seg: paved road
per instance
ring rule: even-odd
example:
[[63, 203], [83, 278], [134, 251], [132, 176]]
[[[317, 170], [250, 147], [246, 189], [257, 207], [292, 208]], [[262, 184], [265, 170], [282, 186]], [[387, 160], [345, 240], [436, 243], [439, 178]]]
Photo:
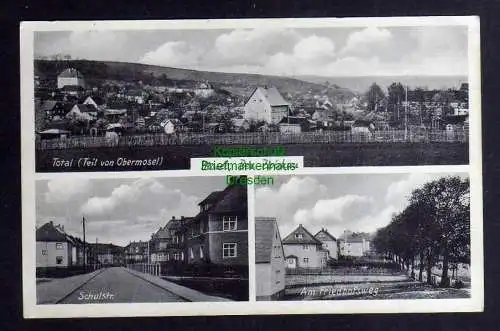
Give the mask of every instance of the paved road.
[[59, 303], [73, 304], [84, 303], [111, 303], [166, 302], [177, 302], [186, 301], [174, 294], [148, 282], [130, 273], [124, 268], [115, 267], [106, 269]]

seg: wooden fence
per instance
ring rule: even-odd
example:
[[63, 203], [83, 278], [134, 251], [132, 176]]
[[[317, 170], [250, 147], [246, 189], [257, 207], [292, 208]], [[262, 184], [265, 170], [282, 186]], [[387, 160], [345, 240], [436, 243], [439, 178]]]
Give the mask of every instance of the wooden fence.
[[116, 147], [128, 147], [164, 146], [175, 145], [252, 145], [285, 144], [322, 144], [367, 143], [391, 143], [400, 142], [407, 143], [418, 142], [423, 143], [446, 142], [468, 142], [468, 130], [455, 130], [451, 131], [439, 130], [412, 131], [398, 130], [389, 130], [387, 131], [376, 131], [372, 133], [355, 133], [348, 131], [305, 132], [294, 134], [284, 134], [277, 132], [261, 133], [263, 132], [215, 134], [191, 133], [181, 133], [174, 135], [159, 133], [121, 136], [117, 139], [111, 139], [104, 137], [72, 136], [67, 138], [43, 140], [37, 139], [36, 148], [41, 150], [60, 149], [83, 148]]

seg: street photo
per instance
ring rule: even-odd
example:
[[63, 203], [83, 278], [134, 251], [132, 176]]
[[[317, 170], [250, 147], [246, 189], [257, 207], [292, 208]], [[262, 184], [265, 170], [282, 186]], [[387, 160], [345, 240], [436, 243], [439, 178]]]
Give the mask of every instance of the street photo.
[[468, 24], [442, 24], [388, 25], [345, 24], [311, 20], [312, 24], [275, 24], [271, 21], [241, 21], [215, 27], [201, 21], [197, 28], [180, 28], [167, 22], [158, 29], [141, 29], [142, 23], [129, 22], [126, 29], [103, 23], [100, 29], [59, 22], [61, 29], [33, 31], [32, 85], [34, 128], [24, 134], [34, 135], [37, 172], [152, 170], [190, 169], [190, 158], [214, 156], [214, 149], [221, 147], [280, 147], [287, 156], [303, 156], [305, 167], [443, 165], [469, 164], [469, 114], [480, 110], [469, 98], [470, 73]]
[[255, 188], [256, 209], [255, 230], [256, 293], [257, 299], [263, 301], [286, 300], [358, 300], [423, 299], [459, 299], [471, 297], [471, 230], [469, 177], [467, 173], [402, 173], [398, 174], [371, 174], [284, 176], [276, 180], [273, 186]]
[[246, 185], [226, 185], [223, 177], [211, 177], [92, 179], [68, 176], [36, 181], [36, 304], [144, 303], [177, 302], [217, 302], [248, 301], [248, 226]]

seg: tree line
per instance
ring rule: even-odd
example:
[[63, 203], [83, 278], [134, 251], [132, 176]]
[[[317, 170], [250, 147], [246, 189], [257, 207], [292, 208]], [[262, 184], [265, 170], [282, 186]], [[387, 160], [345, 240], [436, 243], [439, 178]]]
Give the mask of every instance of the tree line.
[[439, 286], [444, 287], [450, 286], [450, 279], [449, 274], [450, 266], [459, 263], [470, 263], [470, 191], [469, 180], [456, 176], [452, 177], [445, 177], [427, 183], [421, 187], [414, 190], [409, 198], [409, 205], [398, 214], [393, 215], [390, 224], [378, 230], [373, 242], [376, 251], [397, 262], [401, 267], [411, 271], [411, 277], [417, 279], [415, 272], [416, 266], [418, 269], [418, 280], [422, 281], [425, 268], [427, 284], [432, 284], [432, 269], [438, 263], [442, 262], [442, 274]]

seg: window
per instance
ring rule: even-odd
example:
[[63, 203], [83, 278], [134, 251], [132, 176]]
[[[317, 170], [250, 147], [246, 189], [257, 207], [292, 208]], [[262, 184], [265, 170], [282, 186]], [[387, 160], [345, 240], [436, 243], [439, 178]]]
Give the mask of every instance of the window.
[[63, 248], [63, 243], [56, 243], [56, 249], [58, 250], [62, 250]]
[[303, 258], [303, 263], [307, 264], [309, 261], [309, 259], [307, 258]]
[[200, 252], [200, 259], [203, 259], [204, 258], [203, 247], [200, 246], [199, 250]]
[[42, 250], [42, 255], [47, 255], [47, 250]]
[[232, 231], [237, 230], [237, 216], [223, 216], [223, 231]]
[[309, 245], [303, 245], [303, 250], [309, 250], [310, 246], [309, 248]]
[[61, 256], [56, 256], [56, 264], [58, 264], [58, 265], [62, 264], [63, 260], [63, 257]]
[[181, 252], [181, 261], [184, 261], [184, 252]]
[[204, 223], [202, 222], [200, 222], [200, 232], [201, 234], [204, 233]]
[[227, 258], [236, 257], [237, 255], [237, 244], [235, 243], [223, 243], [223, 258]]
[[193, 259], [194, 259], [194, 253], [192, 248], [189, 249], [190, 253], [190, 258]]
[[303, 234], [301, 233], [295, 233], [295, 238], [298, 239], [302, 239], [303, 238]]

